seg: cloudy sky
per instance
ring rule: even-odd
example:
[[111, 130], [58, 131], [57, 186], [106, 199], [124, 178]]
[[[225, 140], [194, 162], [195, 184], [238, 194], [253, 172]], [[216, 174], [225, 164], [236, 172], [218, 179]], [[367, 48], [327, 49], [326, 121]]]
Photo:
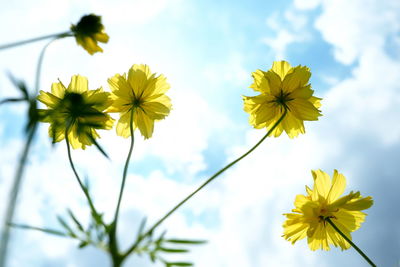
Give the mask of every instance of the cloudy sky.
[[[307, 65], [312, 71], [311, 83], [316, 95], [323, 98], [322, 116], [319, 122], [306, 123], [306, 134], [292, 140], [285, 136], [267, 139], [256, 151], [200, 193], [166, 221], [161, 227], [171, 237], [207, 239], [209, 244], [193, 248], [191, 254], [179, 256], [180, 260], [192, 260], [198, 267], [323, 266], [368, 266], [353, 249], [310, 252], [304, 239], [293, 246], [282, 238], [283, 213], [291, 211], [296, 194], [304, 194], [304, 185], [312, 185], [311, 169], [321, 169], [331, 174], [336, 168], [347, 177], [348, 190], [360, 190], [362, 194], [372, 196], [375, 202], [360, 230], [353, 234], [353, 240], [380, 266], [400, 266], [399, 192], [400, 182], [400, 4], [399, 0], [335, 0], [234, 1], [154, 0], [82, 1], [18, 0], [2, 4], [0, 9], [1, 43], [65, 31], [84, 14], [93, 13], [101, 15], [110, 39], [102, 54], [88, 55], [72, 38], [54, 42], [47, 51], [42, 72], [41, 89], [47, 91], [58, 78], [66, 84], [75, 73], [88, 77], [90, 90], [103, 86], [108, 91], [107, 79], [117, 73], [127, 72], [132, 64], [148, 64], [153, 71], [164, 74], [171, 86], [169, 93], [173, 103], [173, 110], [167, 119], [156, 124], [153, 138], [145, 141], [138, 133], [122, 206], [119, 234], [123, 247], [132, 242], [141, 219], [145, 216], [153, 223], [208, 177], [252, 146], [265, 134], [265, 130], [254, 130], [247, 122], [248, 116], [242, 109], [241, 95], [253, 95], [248, 87], [252, 82], [251, 73], [257, 69], [269, 70], [273, 61], [285, 59], [293, 65]], [[29, 160], [15, 221], [38, 226], [60, 229], [55, 215], [65, 215], [69, 207], [85, 221], [88, 213], [84, 198], [68, 166], [65, 142], [52, 147], [47, 134], [47, 124], [41, 126]], [[78, 250], [76, 242], [35, 232], [14, 230], [9, 260], [9, 267], [30, 266], [50, 267], [111, 266], [107, 255], [92, 248]], [[110, 155], [111, 161], [105, 160], [95, 148], [72, 152], [79, 172], [90, 180], [96, 205], [111, 219], [129, 142], [110, 131], [102, 133], [100, 142]], [[16, 162], [23, 143], [22, 131], [26, 109], [24, 105], [0, 106], [0, 217], [2, 221]], [[7, 70], [33, 87], [37, 59], [44, 42], [29, 45], [0, 52], [0, 98], [18, 95], [5, 74]], [[147, 258], [130, 257], [126, 266], [153, 266]]]

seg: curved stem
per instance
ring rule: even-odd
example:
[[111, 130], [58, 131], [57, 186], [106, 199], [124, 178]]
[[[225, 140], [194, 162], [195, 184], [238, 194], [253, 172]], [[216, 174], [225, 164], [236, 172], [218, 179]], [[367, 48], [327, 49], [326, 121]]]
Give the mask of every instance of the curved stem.
[[39, 90], [40, 82], [40, 78], [42, 65], [45, 52], [48, 46], [53, 42], [59, 38], [62, 38], [60, 37], [53, 39], [46, 44], [43, 48], [39, 56], [38, 62], [37, 65], [36, 73], [35, 90], [35, 95], [37, 95]]
[[90, 197], [89, 193], [87, 189], [83, 184], [75, 168], [72, 158], [70, 149], [70, 145], [68, 137], [68, 126], [65, 132], [65, 138], [67, 147], [68, 157], [70, 164], [70, 165], [79, 184], [86, 197], [91, 209], [91, 211], [98, 215], [97, 211], [96, 210]]
[[56, 38], [56, 39], [65, 37], [70, 36], [72, 36], [72, 32], [70, 31], [69, 31], [61, 33], [48, 35], [34, 38], [20, 41], [15, 42], [7, 44], [1, 45], [0, 46], [0, 50], [11, 48], [23, 45], [34, 42], [39, 41], [46, 39], [52, 38]]
[[26, 141], [25, 146], [18, 164], [17, 171], [15, 175], [14, 181], [11, 192], [8, 204], [1, 235], [0, 244], [0, 267], [5, 267], [6, 261], [6, 256], [8, 248], [8, 244], [10, 233], [10, 228], [9, 224], [13, 219], [17, 199], [18, 195], [19, 189], [21, 185], [24, 169], [30, 149], [33, 140], [36, 132], [37, 126], [37, 122], [35, 122], [29, 133], [28, 137]]
[[119, 214], [120, 206], [124, 189], [128, 170], [129, 163], [132, 153], [134, 145], [134, 139], [133, 124], [133, 120], [134, 108], [131, 109], [130, 124], [129, 126], [130, 128], [131, 142], [127, 158], [125, 164], [124, 168], [123, 173], [122, 181], [120, 190], [119, 195], [117, 206], [114, 219], [115, 224], [117, 224], [117, 222]]
[[124, 255], [125, 257], [132, 253], [143, 239], [148, 236], [166, 219], [173, 213], [181, 206], [211, 182], [228, 169], [235, 164], [244, 158], [257, 148], [275, 129], [281, 122], [287, 114], [287, 109], [285, 108], [283, 114], [278, 120], [261, 139], [261, 140], [249, 150], [241, 156], [227, 165], [212, 176], [207, 180], [199, 187], [168, 212], [168, 213], [156, 222], [146, 233], [139, 237], [135, 243], [128, 250]]
[[129, 125], [130, 129], [131, 141], [129, 150], [125, 164], [124, 168], [123, 173], [122, 181], [119, 194], [117, 205], [113, 222], [112, 221], [111, 228], [109, 233], [110, 241], [110, 254], [114, 267], [120, 267], [125, 257], [121, 255], [118, 248], [117, 233], [117, 227], [120, 207], [124, 190], [129, 164], [133, 149], [134, 145], [133, 119], [134, 112], [134, 108], [132, 108], [130, 113], [130, 123]]
[[[8, 244], [10, 232], [10, 228], [9, 224], [12, 220], [15, 212], [16, 203], [20, 188], [25, 165], [32, 142], [36, 133], [38, 122], [34, 121], [31, 129], [30, 129], [24, 149], [18, 164], [17, 171], [15, 176], [9, 201], [7, 208], [1, 235], [0, 244], [0, 267], [4, 267], [6, 263], [6, 256], [8, 248]], [[11, 44], [0, 46], [0, 50], [32, 42], [54, 37], [54, 39], [47, 43], [42, 50], [38, 62], [36, 72], [35, 88], [35, 92], [34, 97], [37, 94], [40, 82], [40, 77], [42, 64], [45, 52], [47, 48], [52, 42], [56, 40], [70, 35], [71, 32], [64, 32], [66, 33], [55, 34], [32, 39]], [[31, 100], [29, 105], [32, 105]]]
[[376, 265], [368, 258], [366, 254], [351, 241], [337, 226], [333, 223], [329, 217], [325, 218], [325, 219], [340, 235], [356, 250], [371, 266], [376, 267]]

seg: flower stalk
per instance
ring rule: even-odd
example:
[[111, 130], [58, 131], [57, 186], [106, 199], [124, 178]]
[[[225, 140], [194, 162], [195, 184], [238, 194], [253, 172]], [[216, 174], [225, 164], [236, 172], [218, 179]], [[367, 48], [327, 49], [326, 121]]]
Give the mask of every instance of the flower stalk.
[[119, 195], [116, 209], [114, 219], [111, 225], [110, 234], [109, 232], [110, 240], [110, 252], [112, 259], [114, 267], [120, 267], [125, 257], [119, 253], [117, 237], [116, 238], [118, 220], [120, 207], [125, 186], [126, 180], [129, 164], [133, 149], [134, 145], [133, 119], [134, 109], [133, 107], [130, 112], [130, 119], [129, 126], [130, 128], [131, 142], [129, 150], [125, 164], [123, 174]]
[[244, 158], [257, 148], [275, 129], [282, 121], [285, 117], [287, 113], [287, 109], [285, 108], [283, 113], [279, 119], [276, 122], [269, 130], [261, 139], [261, 140], [249, 150], [241, 156], [224, 167], [208, 179], [203, 184], [190, 194], [160, 219], [144, 234], [138, 237], [137, 241], [132, 245], [124, 255], [125, 257], [134, 251], [143, 239], [152, 234], [153, 231], [164, 221], [180, 207], [206, 186], [214, 180], [228, 169]]
[[15, 42], [7, 44], [1, 45], [0, 46], [0, 50], [8, 49], [11, 48], [27, 44], [43, 40], [53, 38], [57, 39], [66, 37], [71, 36], [73, 36], [71, 31], [67, 31], [67, 32], [58, 33], [56, 34], [52, 34], [34, 38], [29, 39]]
[[91, 210], [96, 215], [98, 215], [98, 213], [96, 209], [95, 208], [90, 196], [87, 188], [82, 182], [77, 172], [73, 162], [70, 149], [70, 145], [68, 135], [68, 128], [69, 128], [68, 126], [65, 132], [65, 137], [67, 148], [68, 157], [70, 165], [72, 169], [77, 181], [78, 181], [80, 187], [84, 193], [85, 195]]
[[363, 257], [372, 267], [376, 267], [376, 266], [360, 248], [356, 245], [341, 231], [340, 230], [332, 221], [329, 217], [327, 217], [323, 219], [328, 222], [345, 240]]

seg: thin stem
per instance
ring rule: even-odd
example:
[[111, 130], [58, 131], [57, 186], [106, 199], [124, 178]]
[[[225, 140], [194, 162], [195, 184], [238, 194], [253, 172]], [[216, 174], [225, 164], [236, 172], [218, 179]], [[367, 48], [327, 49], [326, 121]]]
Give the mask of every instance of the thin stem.
[[376, 265], [368, 258], [366, 254], [351, 241], [338, 227], [333, 223], [329, 217], [325, 218], [325, 219], [340, 235], [356, 250], [371, 266], [376, 267]]
[[[15, 177], [7, 209], [0, 241], [0, 267], [5, 267], [6, 261], [6, 257], [8, 248], [8, 244], [10, 232], [10, 226], [7, 224], [13, 220], [16, 204], [17, 199], [22, 180], [23, 173], [30, 148], [33, 140], [36, 133], [38, 122], [34, 121], [29, 133], [23, 152], [21, 156]], [[19, 42], [11, 44], [0, 46], [0, 50], [32, 42], [54, 37], [54, 39], [47, 43], [42, 50], [38, 61], [36, 73], [35, 90], [35, 97], [39, 89], [41, 69], [44, 56], [47, 47], [55, 40], [72, 35], [70, 31], [62, 33], [56, 34], [41, 37]], [[32, 105], [31, 100], [29, 105]]]
[[36, 75], [35, 90], [35, 94], [36, 96], [39, 90], [40, 84], [40, 78], [42, 65], [45, 52], [47, 48], [50, 44], [56, 40], [63, 37], [56, 37], [47, 43], [43, 48], [39, 56], [38, 62], [37, 64]]
[[75, 168], [72, 158], [70, 149], [70, 145], [68, 137], [68, 128], [69, 128], [68, 126], [65, 132], [65, 138], [67, 147], [68, 157], [71, 167], [78, 182], [80, 186], [80, 187], [84, 193], [90, 206], [92, 212], [93, 212], [97, 215], [98, 215], [97, 210], [96, 210], [88, 192], [87, 188], [84, 186]]
[[116, 210], [114, 220], [115, 224], [117, 222], [119, 214], [120, 206], [125, 185], [127, 173], [128, 171], [129, 162], [131, 157], [134, 145], [134, 141], [133, 122], [133, 118], [134, 110], [132, 107], [131, 111], [130, 122], [130, 128], [131, 142], [127, 158], [125, 163], [120, 191]]
[[56, 38], [56, 39], [69, 36], [72, 36], [72, 32], [70, 31], [65, 32], [56, 34], [52, 34], [34, 38], [20, 41], [15, 42], [7, 44], [1, 45], [0, 46], [0, 50], [6, 49], [19, 46], [26, 44], [51, 38]]
[[110, 252], [114, 267], [121, 266], [122, 262], [123, 262], [124, 258], [119, 252], [117, 239], [116, 235], [117, 231], [117, 227], [120, 207], [124, 190], [129, 164], [133, 149], [134, 145], [133, 119], [134, 112], [134, 108], [132, 108], [130, 113], [130, 123], [129, 125], [130, 129], [131, 141], [129, 150], [125, 164], [124, 168], [123, 173], [122, 181], [119, 194], [117, 205], [113, 222], [111, 225], [111, 229], [109, 234], [110, 238]]
[[0, 242], [0, 267], [5, 267], [6, 261], [6, 256], [8, 248], [8, 244], [10, 233], [10, 228], [9, 224], [13, 219], [17, 199], [22, 180], [24, 169], [30, 149], [33, 140], [36, 132], [37, 126], [37, 122], [35, 122], [31, 130], [30, 128], [28, 137], [18, 165], [8, 204], [6, 213], [3, 225], [1, 237]]
[[261, 140], [249, 150], [241, 156], [227, 165], [212, 176], [207, 180], [199, 187], [189, 195], [173, 208], [164, 216], [155, 223], [144, 235], [140, 236], [134, 244], [128, 250], [124, 255], [125, 257], [132, 253], [143, 239], [148, 236], [166, 219], [173, 213], [181, 206], [211, 182], [228, 169], [235, 164], [244, 158], [257, 148], [274, 130], [281, 122], [287, 114], [287, 109], [284, 109], [284, 113], [282, 115], [278, 120], [270, 129], [261, 139]]
[[52, 229], [48, 229], [39, 227], [22, 224], [20, 224], [10, 223], [9, 226], [26, 230], [34, 230], [42, 232], [59, 236], [64, 237], [72, 238], [71, 236], [63, 232], [56, 230]]

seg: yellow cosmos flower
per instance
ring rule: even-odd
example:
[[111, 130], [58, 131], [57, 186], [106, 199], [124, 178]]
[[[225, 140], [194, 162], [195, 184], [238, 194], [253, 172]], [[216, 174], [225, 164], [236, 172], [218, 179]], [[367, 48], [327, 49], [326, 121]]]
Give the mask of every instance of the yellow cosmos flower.
[[164, 94], [169, 90], [170, 86], [163, 75], [156, 76], [156, 74], [151, 72], [147, 65], [133, 65], [129, 71], [127, 78], [125, 72], [122, 76], [118, 74], [107, 80], [112, 90], [112, 95], [113, 103], [108, 109], [109, 112], [119, 112], [121, 115], [116, 128], [117, 134], [126, 138], [130, 136], [130, 115], [133, 108], [133, 128], [138, 127], [142, 135], [147, 139], [151, 137], [154, 129], [154, 121], [164, 119], [169, 113], [171, 109], [171, 105], [170, 98]]
[[110, 37], [104, 32], [104, 27], [101, 22], [101, 17], [93, 14], [83, 16], [77, 25], [72, 25], [71, 29], [76, 39], [77, 44], [82, 46], [88, 53], [92, 55], [97, 52], [103, 52], [103, 50], [99, 45], [98, 47], [98, 42], [107, 43]]
[[304, 66], [291, 67], [289, 63], [285, 61], [273, 62], [272, 68], [267, 72], [260, 70], [253, 72], [254, 83], [249, 87], [262, 94], [255, 96], [243, 96], [244, 104], [244, 110], [250, 114], [249, 123], [258, 129], [266, 127], [268, 131], [279, 119], [283, 114], [286, 108], [287, 113], [282, 121], [271, 133], [276, 137], [280, 136], [284, 129], [290, 138], [294, 138], [300, 133], [305, 133], [304, 125], [303, 121], [310, 121], [317, 120], [321, 114], [318, 108], [321, 106], [320, 101], [322, 99], [313, 96], [313, 90], [311, 90], [311, 86], [308, 82], [311, 75], [310, 69]]
[[292, 210], [294, 213], [283, 214], [288, 218], [283, 225], [284, 229], [284, 233], [283, 237], [294, 244], [296, 241], [307, 237], [309, 248], [314, 251], [318, 249], [329, 250], [332, 243], [336, 247], [340, 246], [342, 250], [347, 249], [351, 246], [326, 220], [328, 218], [337, 226], [339, 230], [351, 240], [350, 233], [358, 229], [364, 221], [366, 214], [360, 211], [367, 209], [372, 206], [373, 202], [372, 197], [362, 197], [359, 192], [351, 192], [347, 195], [341, 197], [345, 189], [346, 183], [345, 177], [336, 170], [334, 172], [332, 181], [328, 174], [320, 170], [311, 171], [314, 179], [314, 185], [313, 190], [306, 186], [307, 195], [297, 195], [294, 203], [296, 208]]
[[111, 129], [114, 121], [110, 116], [103, 111], [111, 105], [112, 101], [110, 97], [110, 93], [104, 92], [102, 88], [94, 90], [88, 90], [88, 81], [84, 76], [76, 75], [71, 77], [71, 81], [67, 89], [61, 82], [52, 84], [51, 93], [45, 92], [41, 90], [37, 99], [49, 108], [45, 110], [39, 110], [41, 121], [50, 123], [49, 134], [53, 139], [53, 143], [58, 142], [64, 139], [67, 128], [68, 130], [68, 139], [71, 145], [74, 149], [79, 148], [85, 149], [85, 147], [95, 143], [94, 139], [100, 137], [95, 129]]

